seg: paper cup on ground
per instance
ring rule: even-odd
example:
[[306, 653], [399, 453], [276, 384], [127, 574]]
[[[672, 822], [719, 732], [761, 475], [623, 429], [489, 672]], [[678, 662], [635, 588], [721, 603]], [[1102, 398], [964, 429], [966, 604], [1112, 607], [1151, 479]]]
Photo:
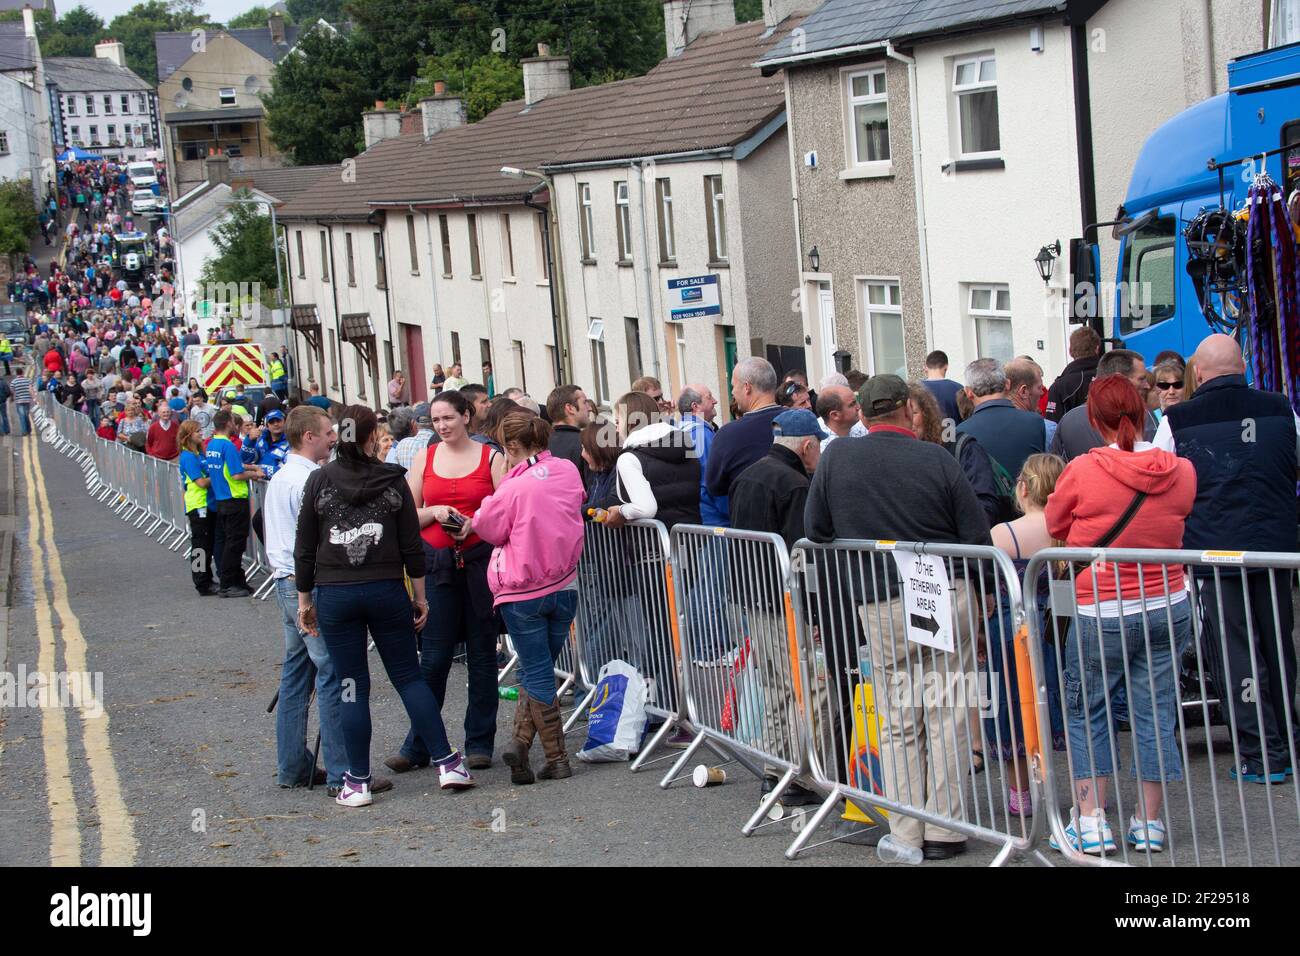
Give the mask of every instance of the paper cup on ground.
[[693, 784], [699, 788], [720, 785], [726, 782], [726, 771], [721, 768], [712, 768], [702, 764], [695, 767], [692, 776]]

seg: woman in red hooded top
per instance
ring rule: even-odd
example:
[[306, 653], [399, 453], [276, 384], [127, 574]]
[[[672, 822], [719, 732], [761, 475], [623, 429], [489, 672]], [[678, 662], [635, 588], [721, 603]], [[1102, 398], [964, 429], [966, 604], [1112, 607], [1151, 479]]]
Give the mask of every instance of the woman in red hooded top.
[[[1162, 783], [1183, 779], [1176, 738], [1177, 661], [1192, 632], [1191, 609], [1180, 565], [1097, 562], [1078, 573], [1075, 579], [1077, 612], [1069, 632], [1063, 663], [1069, 749], [1075, 788], [1075, 817], [1064, 830], [1074, 849], [1099, 855], [1117, 848], [1104, 812], [1109, 777], [1115, 775], [1114, 756], [1119, 749], [1111, 731], [1112, 706], [1124, 695], [1133, 731], [1134, 771], [1141, 783], [1126, 837], [1129, 846], [1144, 853], [1163, 851], [1166, 835], [1161, 813]], [[1045, 509], [1048, 531], [1071, 547], [1179, 549], [1197, 488], [1192, 464], [1142, 441], [1145, 407], [1136, 389], [1124, 375], [1112, 375], [1092, 382], [1087, 403], [1089, 421], [1107, 444], [1070, 461]]]

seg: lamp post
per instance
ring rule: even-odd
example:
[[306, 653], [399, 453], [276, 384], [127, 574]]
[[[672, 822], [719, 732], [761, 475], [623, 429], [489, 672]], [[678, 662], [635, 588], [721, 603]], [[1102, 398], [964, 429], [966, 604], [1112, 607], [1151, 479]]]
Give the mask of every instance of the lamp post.
[[[272, 243], [275, 260], [277, 283], [277, 299], [283, 314], [286, 296], [282, 269], [278, 227], [274, 202], [269, 199], [257, 199], [252, 197], [245, 199], [232, 197], [228, 200], [230, 204], [265, 206], [269, 209], [272, 232]], [[287, 312], [284, 316], [285, 358], [287, 359], [292, 348], [290, 338], [290, 321]], [[293, 376], [287, 376], [291, 395], [293, 378], [297, 376], [297, 364], [295, 360]]]
[[1039, 273], [1045, 285], [1049, 284], [1053, 274], [1055, 262], [1061, 253], [1061, 245], [1058, 239], [1054, 244], [1042, 246], [1034, 261]]

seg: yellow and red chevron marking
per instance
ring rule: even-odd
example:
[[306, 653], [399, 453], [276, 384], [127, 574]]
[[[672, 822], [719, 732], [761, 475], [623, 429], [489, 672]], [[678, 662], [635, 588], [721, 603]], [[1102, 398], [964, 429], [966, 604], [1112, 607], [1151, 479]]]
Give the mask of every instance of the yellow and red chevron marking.
[[208, 389], [217, 388], [235, 384], [264, 384], [262, 355], [259, 349], [248, 345], [234, 344], [214, 347], [205, 351], [203, 365], [204, 380]]

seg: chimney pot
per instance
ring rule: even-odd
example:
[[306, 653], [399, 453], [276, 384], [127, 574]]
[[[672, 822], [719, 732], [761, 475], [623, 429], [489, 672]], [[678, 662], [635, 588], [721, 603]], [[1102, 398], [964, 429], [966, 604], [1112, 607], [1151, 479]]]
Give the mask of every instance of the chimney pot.
[[537, 49], [538, 56], [551, 56], [550, 46], [546, 43], [538, 43]]
[[440, 96], [446, 94], [446, 86], [445, 82], [441, 80], [434, 81], [434, 94]]

